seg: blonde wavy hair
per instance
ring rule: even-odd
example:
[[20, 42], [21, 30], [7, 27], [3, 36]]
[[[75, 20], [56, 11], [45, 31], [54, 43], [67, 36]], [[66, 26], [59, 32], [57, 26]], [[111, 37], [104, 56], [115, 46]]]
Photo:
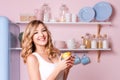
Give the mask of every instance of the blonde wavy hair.
[[34, 34], [34, 32], [36, 29], [40, 24], [44, 26], [46, 28], [48, 36], [48, 41], [46, 45], [45, 45], [47, 53], [49, 54], [49, 57], [48, 58], [50, 59], [55, 57], [61, 52], [53, 46], [52, 41], [51, 34], [49, 30], [48, 30], [46, 26], [42, 21], [38, 20], [34, 20], [30, 22], [29, 22], [24, 32], [23, 33], [21, 46], [22, 48], [21, 55], [23, 59], [24, 63], [26, 63], [27, 57], [31, 54], [36, 50], [35, 44], [33, 42], [32, 38]]

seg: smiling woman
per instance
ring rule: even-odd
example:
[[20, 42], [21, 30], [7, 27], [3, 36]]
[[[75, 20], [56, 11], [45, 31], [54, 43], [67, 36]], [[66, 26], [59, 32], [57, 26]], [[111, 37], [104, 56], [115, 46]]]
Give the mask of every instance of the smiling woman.
[[61, 58], [60, 51], [56, 48], [53, 46], [52, 41], [51, 35], [50, 31], [49, 31], [44, 23], [38, 20], [34, 20], [29, 23], [28, 24], [26, 29], [23, 34], [22, 41], [22, 53], [21, 51], [23, 59], [27, 66], [30, 79], [31, 80], [66, 80], [67, 78], [68, 73], [71, 67], [72, 67], [74, 63], [74, 59], [71, 55], [69, 58], [62, 60]]

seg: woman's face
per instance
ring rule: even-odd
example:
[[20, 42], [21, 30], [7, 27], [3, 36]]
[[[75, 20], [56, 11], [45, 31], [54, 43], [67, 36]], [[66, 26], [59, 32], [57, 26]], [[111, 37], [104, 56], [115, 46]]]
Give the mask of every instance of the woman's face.
[[41, 24], [39, 24], [39, 25], [34, 32], [33, 39], [34, 44], [37, 46], [37, 45], [41, 46], [45, 46], [46, 45], [48, 40], [48, 36], [47, 29]]

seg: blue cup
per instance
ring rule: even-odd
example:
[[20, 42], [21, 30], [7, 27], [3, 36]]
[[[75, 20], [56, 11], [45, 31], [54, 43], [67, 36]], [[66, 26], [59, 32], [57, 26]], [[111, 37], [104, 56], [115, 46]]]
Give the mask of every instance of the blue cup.
[[80, 61], [80, 57], [75, 55], [74, 58], [75, 56], [74, 65], [80, 64], [81, 60]]
[[90, 58], [84, 54], [81, 59], [81, 63], [84, 65], [88, 64], [89, 62], [90, 64]]

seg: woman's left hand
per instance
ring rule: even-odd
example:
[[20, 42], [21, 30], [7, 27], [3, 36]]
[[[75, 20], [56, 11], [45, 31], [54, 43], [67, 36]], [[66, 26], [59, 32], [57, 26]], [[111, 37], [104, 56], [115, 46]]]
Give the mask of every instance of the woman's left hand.
[[67, 68], [65, 70], [64, 80], [67, 80], [67, 77], [70, 69], [71, 69], [74, 64], [75, 57], [74, 56], [70, 56], [67, 60], [68, 61], [67, 64]]
[[67, 69], [73, 68], [72, 67], [74, 64], [75, 57], [73, 56], [72, 56], [68, 58], [67, 61], [67, 67], [68, 65]]

